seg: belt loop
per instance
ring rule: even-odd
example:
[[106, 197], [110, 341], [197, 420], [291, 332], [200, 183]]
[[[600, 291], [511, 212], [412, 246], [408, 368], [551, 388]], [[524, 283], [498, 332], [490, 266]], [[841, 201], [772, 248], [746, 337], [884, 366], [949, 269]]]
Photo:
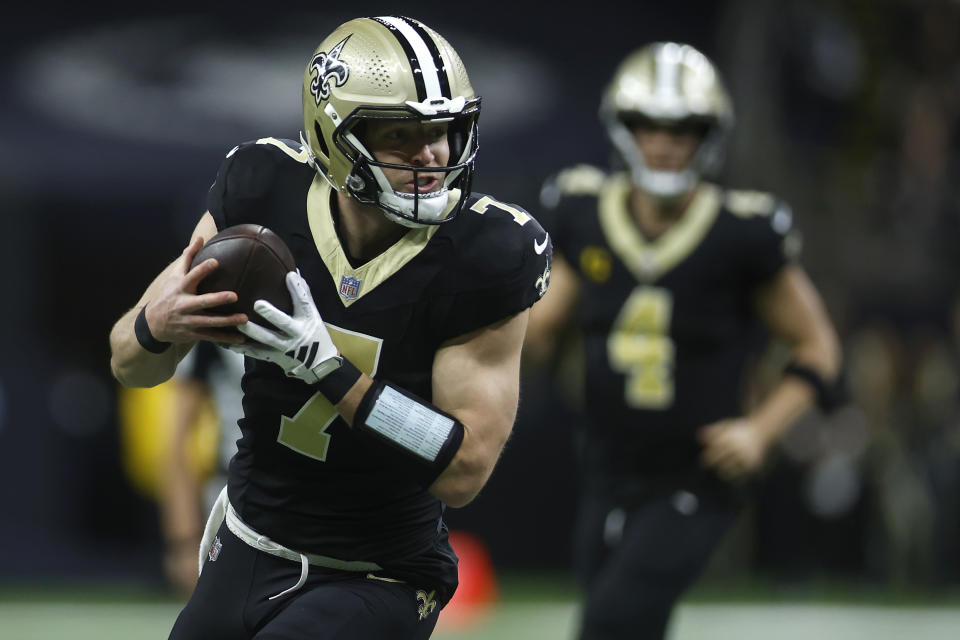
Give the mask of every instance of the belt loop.
[[278, 598], [288, 593], [298, 590], [304, 585], [308, 575], [309, 563], [305, 554], [300, 554], [301, 568], [301, 574], [299, 580], [294, 586], [283, 591], [268, 598], [270, 600]]

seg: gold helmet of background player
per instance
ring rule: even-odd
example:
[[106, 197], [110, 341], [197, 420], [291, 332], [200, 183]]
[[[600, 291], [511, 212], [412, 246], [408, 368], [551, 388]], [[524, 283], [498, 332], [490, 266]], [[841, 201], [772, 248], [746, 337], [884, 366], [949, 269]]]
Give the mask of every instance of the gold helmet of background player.
[[[689, 191], [703, 175], [720, 169], [725, 144], [734, 121], [731, 101], [718, 71], [707, 57], [690, 45], [671, 42], [656, 42], [631, 53], [619, 66], [604, 93], [600, 109], [600, 117], [612, 142], [630, 168], [633, 181], [638, 187], [658, 197], [673, 198]], [[630, 128], [643, 119], [668, 125], [689, 124], [703, 129], [703, 139], [694, 156], [682, 171], [653, 170], [647, 166]]]
[[[481, 101], [475, 94], [460, 56], [440, 34], [418, 21], [404, 17], [384, 16], [354, 19], [342, 25], [323, 40], [308, 63], [303, 80], [304, 144], [308, 147], [315, 167], [336, 189], [364, 203], [377, 205], [393, 221], [412, 227], [449, 221], [457, 214], [469, 194], [478, 142], [477, 120]], [[378, 162], [356, 133], [358, 125], [376, 118], [446, 123], [451, 158], [447, 167], [419, 167]], [[416, 183], [418, 170], [445, 174], [440, 190], [421, 194], [394, 191], [381, 168], [413, 170]]]

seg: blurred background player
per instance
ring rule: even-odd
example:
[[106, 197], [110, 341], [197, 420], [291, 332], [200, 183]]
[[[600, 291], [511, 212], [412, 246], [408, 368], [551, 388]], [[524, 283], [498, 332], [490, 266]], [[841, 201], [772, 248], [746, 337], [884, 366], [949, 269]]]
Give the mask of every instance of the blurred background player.
[[[204, 564], [196, 589], [174, 625], [170, 638], [427, 638], [457, 585], [457, 568], [443, 516], [446, 506], [462, 507], [474, 499], [491, 474], [517, 414], [521, 349], [530, 308], [547, 291], [552, 251], [547, 234], [525, 210], [470, 191], [476, 153], [480, 104], [458, 54], [442, 36], [414, 19], [384, 15], [345, 22], [322, 41], [303, 72], [303, 142], [266, 138], [237, 146], [226, 155], [188, 248], [157, 277], [111, 332], [112, 371], [124, 386], [151, 386], [170, 378], [177, 363], [198, 339], [222, 342], [247, 355], [240, 438], [227, 483], [204, 530]], [[204, 241], [221, 229], [244, 223], [267, 225], [288, 244], [299, 267], [285, 278], [294, 310], [291, 316], [260, 299], [253, 307], [268, 322], [259, 326], [243, 316], [204, 313], [237, 297], [232, 291], [196, 295], [197, 284], [217, 267], [214, 260], [189, 267]]]
[[[243, 356], [206, 341], [199, 341], [179, 364], [171, 381], [173, 404], [173, 430], [158, 492], [165, 545], [164, 568], [171, 586], [181, 595], [189, 597], [198, 579], [197, 555], [207, 514], [226, 483], [228, 464], [237, 450], [236, 443], [241, 436], [238, 420], [243, 416], [241, 403], [242, 393], [240, 382], [244, 371]], [[212, 475], [208, 478], [200, 478], [190, 459], [190, 440], [207, 408], [212, 408], [217, 418], [218, 426], [217, 457]]]
[[[717, 168], [734, 118], [729, 96], [712, 62], [689, 45], [662, 41], [635, 51], [621, 63], [604, 93], [599, 115], [625, 167], [609, 175], [587, 166], [561, 172], [543, 188], [543, 202], [553, 212], [543, 218], [558, 250], [549, 293], [533, 312], [526, 342], [531, 360], [548, 358], [567, 322], [574, 321], [582, 336], [585, 359], [585, 424], [578, 444], [584, 480], [574, 540], [576, 569], [586, 591], [580, 639], [662, 639], [676, 600], [701, 572], [742, 508], [745, 484], [791, 423], [817, 401], [829, 407], [839, 364], [839, 342], [818, 294], [798, 262], [799, 242], [789, 207], [767, 193], [727, 190], [701, 179]], [[744, 377], [761, 327], [788, 346], [791, 358], [777, 384], [752, 407], [744, 406]]]

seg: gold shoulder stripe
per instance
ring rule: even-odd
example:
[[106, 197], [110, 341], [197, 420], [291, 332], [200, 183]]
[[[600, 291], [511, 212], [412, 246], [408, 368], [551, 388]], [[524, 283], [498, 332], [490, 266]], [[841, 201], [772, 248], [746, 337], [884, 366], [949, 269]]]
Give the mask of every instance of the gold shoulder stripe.
[[308, 164], [308, 158], [309, 158], [307, 150], [302, 146], [296, 149], [292, 148], [281, 140], [271, 137], [257, 139], [256, 144], [268, 144], [276, 147], [293, 159], [304, 164]]
[[540, 204], [549, 209], [556, 208], [564, 196], [574, 196], [579, 195], [583, 196], [599, 194], [607, 175], [600, 169], [590, 165], [583, 164], [562, 170], [544, 182], [540, 194]]
[[632, 185], [628, 174], [622, 173], [611, 178], [599, 199], [599, 219], [606, 239], [612, 250], [640, 282], [648, 283], [653, 282], [681, 262], [695, 250], [715, 221], [721, 206], [721, 190], [713, 184], [701, 184], [683, 217], [673, 226], [654, 241], [648, 241], [640, 232], [630, 214], [628, 200]]
[[776, 208], [777, 200], [772, 194], [764, 192], [743, 190], [731, 190], [726, 193], [724, 204], [730, 212], [739, 217], [768, 216], [772, 214]]
[[557, 188], [564, 194], [571, 195], [586, 195], [597, 194], [606, 178], [606, 174], [600, 169], [591, 165], [582, 164], [561, 171], [556, 177]]
[[[330, 210], [331, 186], [319, 173], [314, 179], [308, 192], [306, 205], [309, 226], [318, 252], [330, 274], [338, 291], [346, 278], [355, 281], [355, 292], [349, 297], [342, 295], [338, 296], [344, 307], [348, 307], [356, 301], [373, 290], [421, 252], [438, 229], [437, 225], [411, 229], [394, 244], [381, 254], [357, 268], [351, 266], [342, 248], [334, 226]], [[454, 205], [459, 193], [452, 190], [450, 198]]]

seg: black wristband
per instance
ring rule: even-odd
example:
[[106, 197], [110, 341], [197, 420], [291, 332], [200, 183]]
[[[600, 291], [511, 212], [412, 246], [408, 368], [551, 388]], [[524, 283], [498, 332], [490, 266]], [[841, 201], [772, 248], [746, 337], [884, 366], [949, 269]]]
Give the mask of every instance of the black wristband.
[[171, 343], [158, 340], [153, 336], [151, 332], [145, 316], [146, 305], [140, 311], [136, 318], [134, 327], [137, 340], [140, 345], [146, 350], [155, 354], [160, 354], [166, 351], [171, 345]]
[[[453, 416], [391, 383], [375, 380], [362, 399], [354, 416], [353, 428], [373, 442], [390, 448], [398, 454], [394, 458], [399, 469], [427, 489], [453, 460], [464, 439], [464, 425]], [[418, 411], [433, 415], [432, 423], [447, 422], [450, 426], [444, 438], [441, 431], [442, 443], [435, 440], [435, 457], [425, 456], [424, 434], [406, 420], [406, 416], [391, 416], [387, 419], [395, 426], [402, 425], [391, 434], [386, 433], [379, 424], [371, 424], [370, 417], [385, 391], [394, 394], [394, 399], [399, 398], [398, 394], [406, 398], [408, 406], [419, 405]], [[426, 426], [422, 420], [414, 420], [422, 428]], [[391, 403], [395, 410], [398, 405]]]
[[818, 406], [824, 411], [831, 411], [839, 405], [841, 400], [837, 383], [832, 381], [828, 382], [815, 370], [803, 364], [791, 362], [784, 369], [784, 375], [798, 378], [807, 383], [815, 392]]
[[343, 357], [341, 366], [320, 380], [314, 386], [334, 405], [338, 404], [359, 379], [362, 375], [361, 371], [347, 359]]

